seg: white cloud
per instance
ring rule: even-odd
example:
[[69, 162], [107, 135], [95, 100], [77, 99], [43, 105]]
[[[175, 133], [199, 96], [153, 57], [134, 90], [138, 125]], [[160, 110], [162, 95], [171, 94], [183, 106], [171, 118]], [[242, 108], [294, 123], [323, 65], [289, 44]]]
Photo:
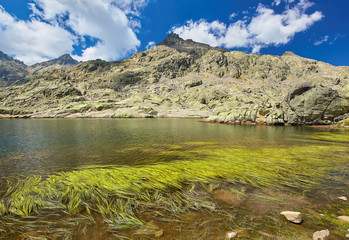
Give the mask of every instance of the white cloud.
[[327, 35], [323, 37], [319, 40], [314, 43], [314, 45], [320, 45], [328, 41], [329, 40], [329, 36]]
[[9, 14], [6, 12], [4, 8], [0, 5], [0, 24], [1, 28], [3, 28], [8, 25], [13, 23], [14, 22], [14, 18]]
[[261, 45], [254, 45], [252, 51], [252, 53], [258, 54], [258, 52], [259, 54], [262, 47]]
[[231, 20], [237, 16], [237, 14], [236, 13], [232, 13], [231, 15], [230, 13], [229, 19]]
[[227, 28], [225, 24], [218, 21], [216, 21], [209, 23], [204, 20], [200, 20], [196, 22], [189, 20], [186, 25], [172, 29], [173, 32], [179, 34], [182, 38], [187, 39], [191, 39], [200, 42], [206, 43], [212, 46], [217, 46], [221, 45], [220, 40], [224, 34], [226, 32]]
[[27, 21], [18, 20], [0, 8], [0, 49], [6, 53], [13, 55], [28, 64], [32, 64], [40, 61], [44, 61], [58, 56], [57, 53], [61, 54], [72, 51], [75, 38], [67, 31], [56, 25], [51, 25], [34, 19]]
[[[28, 4], [28, 8], [32, 11], [31, 17], [27, 21], [19, 20], [8, 14], [1, 6], [0, 13], [0, 49], [7, 53], [14, 55], [28, 64], [32, 64], [43, 59], [47, 59], [57, 57], [65, 53], [72, 53], [74, 45], [88, 46], [82, 50], [82, 56], [73, 56], [79, 60], [87, 60], [99, 58], [107, 60], [115, 60], [126, 56], [129, 52], [136, 51], [140, 44], [140, 42], [135, 33], [140, 29], [139, 14], [140, 9], [147, 5], [147, 0], [86, 0], [82, 1], [74, 0], [34, 0], [33, 3]], [[92, 38], [97, 40], [95, 44], [90, 47], [85, 41], [86, 38]]]
[[[293, 38], [295, 34], [306, 30], [312, 25], [323, 17], [322, 13], [317, 11], [311, 14], [304, 12], [314, 4], [306, 0], [300, 0], [292, 7], [288, 7], [280, 14], [275, 13], [273, 9], [267, 7], [261, 4], [257, 7], [256, 15], [252, 17], [250, 21], [245, 19], [234, 22], [228, 26], [220, 21], [208, 22], [202, 19], [198, 21], [189, 20], [185, 25], [172, 28], [172, 32], [179, 34], [183, 39], [192, 39], [199, 42], [206, 43], [212, 46], [217, 46], [229, 48], [244, 47], [251, 48], [253, 52], [258, 53], [260, 49], [269, 46], [276, 46], [287, 43]], [[291, 0], [287, 1], [291, 4]]]
[[157, 44], [153, 41], [152, 41], [148, 42], [148, 44], [146, 46], [146, 48], [147, 50], [155, 46]]
[[275, 1], [271, 4], [274, 5], [279, 6], [281, 4], [281, 0], [273, 0]]

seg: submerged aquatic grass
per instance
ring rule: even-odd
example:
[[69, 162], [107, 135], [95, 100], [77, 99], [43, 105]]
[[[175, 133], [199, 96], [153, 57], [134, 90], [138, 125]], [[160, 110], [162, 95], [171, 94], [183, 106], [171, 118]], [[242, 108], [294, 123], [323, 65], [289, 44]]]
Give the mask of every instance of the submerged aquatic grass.
[[[246, 147], [233, 147], [224, 145], [212, 144], [205, 145], [201, 142], [197, 144], [189, 143], [197, 147], [187, 151], [181, 151], [182, 147], [174, 148], [170, 151], [162, 151], [163, 155], [177, 155], [180, 160], [185, 154], [187, 160], [181, 160], [141, 166], [108, 166], [54, 174], [46, 177], [32, 176], [21, 180], [9, 182], [7, 193], [0, 202], [0, 215], [4, 220], [5, 228], [0, 231], [6, 231], [6, 219], [44, 214], [48, 211], [60, 211], [68, 215], [75, 216], [99, 214], [113, 233], [123, 229], [144, 224], [137, 214], [141, 209], [150, 208], [176, 213], [182, 213], [190, 209], [207, 209], [212, 212], [217, 210], [209, 195], [195, 191], [196, 184], [207, 186], [212, 182], [227, 181], [233, 183], [262, 188], [272, 187], [296, 192], [309, 190], [328, 180], [343, 183], [343, 179], [337, 176], [344, 173], [340, 170], [346, 169], [349, 161], [349, 156], [340, 153], [348, 152], [348, 147], [339, 145], [313, 145], [286, 147], [266, 147], [252, 150]], [[340, 135], [340, 141], [345, 142], [349, 139], [348, 135]], [[247, 196], [243, 189], [235, 191], [243, 196]], [[330, 137], [332, 141], [336, 135]]]

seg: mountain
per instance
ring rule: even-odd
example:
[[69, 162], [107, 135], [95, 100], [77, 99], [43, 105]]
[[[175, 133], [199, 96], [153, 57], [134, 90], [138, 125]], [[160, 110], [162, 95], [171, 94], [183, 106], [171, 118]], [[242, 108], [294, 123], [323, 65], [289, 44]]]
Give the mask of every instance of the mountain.
[[78, 64], [78, 61], [74, 60], [69, 54], [64, 54], [66, 55], [63, 55], [58, 58], [47, 61], [40, 63], [35, 64], [29, 67], [29, 71], [30, 71], [32, 75], [36, 75], [44, 72], [45, 71], [55, 69], [65, 69], [74, 66]]
[[9, 85], [9, 84], [20, 81], [25, 79], [25, 78], [28, 74], [27, 70], [27, 66], [22, 62], [11, 57], [0, 51], [0, 87]]
[[143, 52], [138, 52], [129, 58], [115, 62], [109, 62], [98, 60], [83, 62], [69, 68], [45, 71], [31, 77], [29, 81], [23, 85], [0, 88], [0, 114], [17, 115], [29, 117], [179, 117], [208, 117], [207, 121], [241, 124], [330, 124], [349, 118], [349, 66], [338, 67], [325, 63], [301, 57], [291, 52], [287, 52], [281, 56], [248, 54], [240, 51], [230, 51], [183, 39], [175, 34], [170, 34], [157, 46]]

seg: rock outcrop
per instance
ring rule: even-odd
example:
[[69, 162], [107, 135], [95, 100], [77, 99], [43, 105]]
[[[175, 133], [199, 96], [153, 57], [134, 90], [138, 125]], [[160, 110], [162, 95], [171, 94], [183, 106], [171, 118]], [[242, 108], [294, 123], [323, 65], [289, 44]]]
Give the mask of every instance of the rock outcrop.
[[329, 124], [333, 122], [337, 117], [345, 114], [349, 112], [349, 101], [343, 97], [339, 95], [338, 91], [328, 87], [324, 87], [320, 85], [321, 86], [311, 87], [307, 86], [296, 90], [289, 94], [289, 99], [286, 100], [290, 107], [290, 110], [288, 122], [291, 123], [318, 124]]

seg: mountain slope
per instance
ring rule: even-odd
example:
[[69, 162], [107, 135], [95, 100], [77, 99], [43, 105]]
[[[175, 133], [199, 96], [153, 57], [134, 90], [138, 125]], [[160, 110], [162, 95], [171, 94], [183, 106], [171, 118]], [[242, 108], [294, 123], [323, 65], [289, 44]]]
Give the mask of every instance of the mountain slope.
[[84, 62], [68, 69], [50, 70], [34, 76], [29, 82], [21, 86], [11, 86], [0, 90], [0, 107], [3, 113], [24, 113], [31, 117], [204, 117], [211, 116], [208, 120], [233, 123], [299, 124], [329, 124], [349, 117], [349, 67], [336, 67], [326, 63], [300, 57], [288, 51], [283, 56], [259, 55], [215, 48], [189, 40], [185, 41], [172, 33], [162, 43], [147, 51], [135, 53], [132, 57], [116, 62], [109, 62], [98, 60]]
[[0, 51], [0, 87], [9, 85], [10, 84], [19, 81], [24, 80], [24, 79], [28, 74], [27, 70], [27, 66], [24, 63], [9, 56]]

